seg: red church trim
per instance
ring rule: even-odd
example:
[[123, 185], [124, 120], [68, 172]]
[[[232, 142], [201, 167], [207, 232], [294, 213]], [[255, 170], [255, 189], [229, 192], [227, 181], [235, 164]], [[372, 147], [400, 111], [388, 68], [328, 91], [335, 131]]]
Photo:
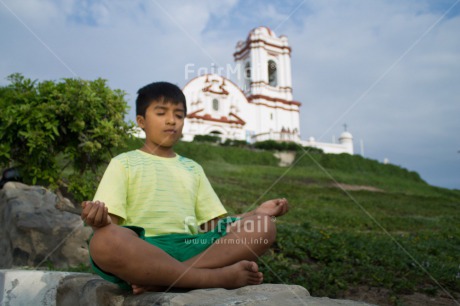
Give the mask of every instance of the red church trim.
[[204, 110], [204, 108], [197, 110], [187, 115], [186, 117], [189, 118], [194, 116], [198, 113]]
[[225, 79], [226, 78], [222, 77], [222, 82], [219, 86], [220, 91], [216, 91], [212, 89], [213, 83], [216, 82], [220, 82], [217, 80], [211, 80], [211, 82], [209, 82], [208, 75], [206, 75], [206, 78], [205, 83], [210, 83], [210, 84], [202, 89], [203, 92], [208, 92], [220, 95], [227, 95], [230, 93], [224, 88], [225, 84]]
[[291, 105], [296, 105], [300, 107], [301, 105], [301, 103], [297, 101], [290, 101], [283, 99], [270, 97], [265, 95], [252, 95], [248, 97], [247, 98], [250, 103], [254, 103], [253, 100], [258, 99], [262, 99], [275, 102], [280, 102], [284, 104]]
[[240, 50], [234, 53], [233, 55], [236, 61], [242, 58], [243, 57], [239, 57], [239, 56], [249, 49], [261, 48], [260, 47], [262, 46], [255, 46], [255, 44], [260, 42], [267, 46], [269, 46], [280, 49], [287, 49], [288, 51], [288, 56], [292, 52], [292, 48], [288, 46], [281, 46], [273, 44], [261, 39], [253, 40], [248, 39], [250, 40], [246, 40], [244, 47]]
[[[255, 81], [250, 83], [251, 85], [255, 84], [253, 85], [262, 84], [269, 85], [268, 82], [264, 81]], [[288, 90], [292, 91], [292, 87], [286, 86], [277, 86], [276, 88], [284, 89], [288, 89]]]
[[232, 124], [236, 124], [244, 126], [246, 122], [236, 115], [232, 113], [229, 114], [229, 116], [234, 117], [238, 120], [232, 120], [225, 116], [223, 116], [220, 118], [213, 118], [210, 114], [198, 115], [199, 112], [203, 111], [203, 109], [200, 109], [188, 115], [187, 114], [187, 118], [192, 119], [201, 119], [205, 121], [210, 121], [223, 123]]
[[230, 112], [229, 115], [234, 117], [237, 118], [237, 119], [240, 123], [241, 121], [243, 125], [245, 125], [246, 123], [246, 122], [238, 116], [232, 112]]

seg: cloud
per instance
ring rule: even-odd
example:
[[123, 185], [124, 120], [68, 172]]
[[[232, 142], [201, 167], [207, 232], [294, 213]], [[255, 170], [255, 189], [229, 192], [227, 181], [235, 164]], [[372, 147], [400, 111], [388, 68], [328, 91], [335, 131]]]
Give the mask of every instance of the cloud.
[[107, 25], [110, 21], [110, 12], [108, 8], [110, 4], [106, 1], [97, 1], [86, 0], [73, 3], [74, 8], [68, 18], [72, 22], [80, 24], [92, 26], [96, 26]]

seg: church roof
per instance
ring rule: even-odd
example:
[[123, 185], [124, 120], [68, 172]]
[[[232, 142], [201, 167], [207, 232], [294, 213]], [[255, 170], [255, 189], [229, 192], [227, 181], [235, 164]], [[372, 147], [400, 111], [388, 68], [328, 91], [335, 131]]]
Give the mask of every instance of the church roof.
[[353, 138], [352, 134], [347, 131], [345, 131], [340, 135], [339, 139], [353, 139]]
[[265, 26], [261, 26], [251, 30], [248, 35], [245, 41], [239, 41], [236, 46], [236, 50], [233, 55], [236, 60], [243, 54], [247, 52], [249, 48], [255, 48], [256, 46], [261, 44], [273, 48], [280, 50], [286, 50], [290, 54], [292, 49], [288, 44], [288, 40], [286, 36], [282, 35], [278, 37], [271, 29]]
[[251, 30], [248, 35], [248, 39], [251, 35], [252, 34], [266, 34], [273, 37], [277, 37], [276, 35], [269, 27], [265, 26], [260, 26]]

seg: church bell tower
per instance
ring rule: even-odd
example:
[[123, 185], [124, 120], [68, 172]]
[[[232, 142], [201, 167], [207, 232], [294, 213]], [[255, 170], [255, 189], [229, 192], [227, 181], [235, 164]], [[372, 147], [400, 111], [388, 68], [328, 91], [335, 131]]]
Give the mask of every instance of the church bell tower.
[[245, 41], [241, 41], [237, 43], [236, 50], [234, 57], [237, 66], [238, 76], [238, 84], [244, 91], [248, 95], [265, 95], [272, 96], [289, 101], [292, 97], [291, 63], [290, 58], [291, 49], [288, 44], [288, 40], [286, 36], [277, 37], [273, 31], [266, 27], [259, 27], [252, 30]]
[[296, 141], [300, 139], [299, 130], [299, 108], [301, 104], [297, 101], [293, 101], [292, 90], [291, 67], [291, 49], [288, 44], [288, 40], [286, 36], [277, 37], [275, 33], [268, 28], [263, 26], [254, 29], [249, 33], [245, 41], [239, 41], [236, 46], [236, 50], [234, 56], [237, 71], [238, 85], [243, 91], [249, 103], [260, 106], [257, 113], [258, 130], [270, 133], [277, 133], [283, 136], [281, 140]]

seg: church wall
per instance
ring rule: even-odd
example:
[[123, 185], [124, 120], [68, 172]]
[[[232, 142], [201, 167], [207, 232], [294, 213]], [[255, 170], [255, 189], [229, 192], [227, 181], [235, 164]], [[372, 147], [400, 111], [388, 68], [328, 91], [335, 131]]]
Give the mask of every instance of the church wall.
[[[194, 135], [203, 135], [208, 134], [214, 131], [221, 133], [222, 139], [232, 139], [245, 140], [246, 136], [246, 128], [247, 122], [251, 122], [255, 121], [250, 117], [254, 110], [251, 110], [246, 98], [239, 88], [229, 80], [217, 75], [204, 75], [196, 78], [190, 81], [183, 89], [185, 95], [187, 99], [188, 115], [193, 117], [185, 119], [184, 136], [183, 140], [188, 141], [193, 140]], [[218, 110], [214, 109], [213, 102], [215, 98], [218, 102]], [[245, 121], [246, 125], [238, 124], [239, 119]]]

